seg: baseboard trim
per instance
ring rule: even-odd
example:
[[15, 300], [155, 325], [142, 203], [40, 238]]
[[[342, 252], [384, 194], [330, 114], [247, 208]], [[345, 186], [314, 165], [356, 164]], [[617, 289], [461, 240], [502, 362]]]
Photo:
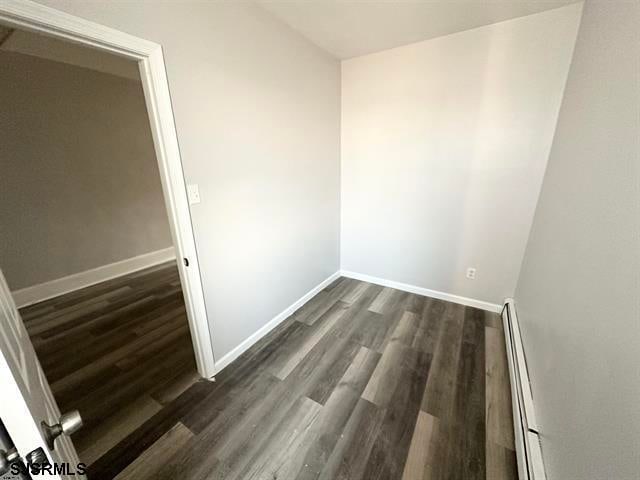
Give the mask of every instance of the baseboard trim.
[[13, 291], [12, 295], [16, 304], [19, 308], [27, 306], [67, 293], [127, 274], [175, 259], [176, 257], [174, 246], [165, 249], [159, 250], [74, 274], [40, 284]]
[[454, 303], [477, 308], [495, 313], [499, 313], [503, 310], [501, 305], [491, 303], [475, 299], [438, 291], [412, 285], [381, 278], [355, 272], [351, 271], [341, 270], [341, 276], [396, 289], [404, 291], [447, 301]]
[[215, 361], [216, 373], [221, 371], [267, 334], [322, 290], [329, 285], [341, 275], [339, 270], [324, 280], [284, 310], [262, 327], [225, 355]]

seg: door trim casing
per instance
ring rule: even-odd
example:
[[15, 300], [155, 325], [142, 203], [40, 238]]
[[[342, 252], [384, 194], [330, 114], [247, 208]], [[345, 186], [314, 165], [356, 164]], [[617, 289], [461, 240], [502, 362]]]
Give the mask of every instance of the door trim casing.
[[[178, 141], [162, 49], [161, 45], [28, 0], [1, 0], [0, 5], [0, 21], [10, 27], [32, 31], [117, 55], [138, 62], [151, 128], [171, 232], [178, 260], [178, 266], [198, 371], [202, 377], [210, 378], [215, 375], [215, 361], [198, 259]], [[184, 258], [188, 259], [189, 267], [185, 266]]]

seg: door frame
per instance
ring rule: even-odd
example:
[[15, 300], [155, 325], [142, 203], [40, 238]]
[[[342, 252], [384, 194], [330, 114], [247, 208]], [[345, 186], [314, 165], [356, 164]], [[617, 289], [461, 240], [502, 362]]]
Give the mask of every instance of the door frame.
[[216, 374], [212, 342], [207, 315], [204, 294], [179, 147], [162, 49], [161, 45], [28, 0], [1, 0], [0, 5], [0, 21], [11, 27], [32, 31], [117, 55], [138, 62], [150, 123], [169, 222], [178, 261], [178, 266], [198, 372], [203, 378], [211, 378]]

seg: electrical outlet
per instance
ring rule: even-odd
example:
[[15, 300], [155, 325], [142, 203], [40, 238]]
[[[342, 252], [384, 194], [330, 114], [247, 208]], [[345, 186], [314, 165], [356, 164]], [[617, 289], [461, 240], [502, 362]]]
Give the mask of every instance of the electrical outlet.
[[187, 190], [188, 200], [190, 205], [199, 204], [200, 202], [200, 197], [198, 184], [188, 184], [187, 186]]
[[468, 268], [466, 272], [466, 276], [468, 279], [475, 280], [476, 276], [476, 268], [471, 267], [469, 268]]

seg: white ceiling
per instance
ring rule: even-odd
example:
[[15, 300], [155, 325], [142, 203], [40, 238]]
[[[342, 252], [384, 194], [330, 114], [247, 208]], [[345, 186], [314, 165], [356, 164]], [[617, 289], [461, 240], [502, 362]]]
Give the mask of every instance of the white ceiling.
[[105, 52], [39, 34], [21, 30], [12, 31], [0, 25], [0, 50], [24, 54], [73, 65], [134, 80], [140, 81], [140, 76], [136, 62]]
[[502, 21], [559, 7], [576, 2], [576, 0], [379, 0], [256, 0], [261, 6], [314, 43], [338, 59], [346, 59]]

